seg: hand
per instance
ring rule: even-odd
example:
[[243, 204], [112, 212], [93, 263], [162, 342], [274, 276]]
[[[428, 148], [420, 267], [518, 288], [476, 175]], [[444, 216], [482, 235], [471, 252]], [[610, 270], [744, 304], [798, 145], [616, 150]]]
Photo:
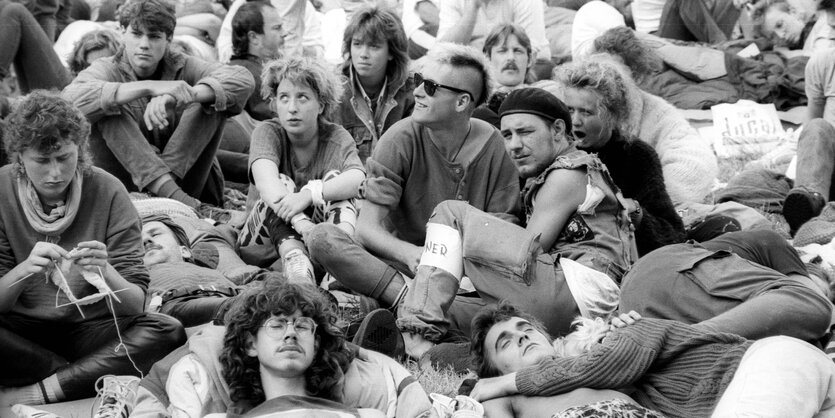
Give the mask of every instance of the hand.
[[26, 260], [20, 264], [24, 265], [24, 270], [26, 274], [34, 274], [46, 272], [52, 262], [66, 256], [67, 252], [66, 250], [55, 244], [44, 242], [37, 242], [31, 251]]
[[515, 381], [516, 373], [512, 373], [492, 378], [485, 378], [478, 380], [469, 396], [480, 402], [483, 402], [491, 399], [514, 395], [518, 393]]
[[405, 256], [403, 262], [408, 268], [412, 273], [416, 274], [423, 251], [423, 248], [415, 246], [415, 251], [411, 252]]
[[183, 107], [195, 101], [196, 97], [196, 90], [183, 80], [172, 80], [168, 81], [155, 81], [152, 83], [150, 96], [156, 97], [168, 94], [174, 98], [177, 106], [179, 107]]
[[80, 266], [94, 266], [102, 268], [106, 268], [108, 261], [108, 255], [106, 245], [97, 241], [87, 241], [83, 242], [80, 242], [75, 249], [67, 254], [66, 258], [73, 261]]
[[627, 313], [623, 313], [619, 315], [612, 318], [610, 322], [610, 328], [613, 330], [617, 328], [623, 328], [629, 325], [632, 325], [636, 322], [642, 319], [641, 315], [633, 310], [632, 310]]
[[289, 193], [277, 202], [274, 209], [277, 215], [285, 221], [289, 223], [292, 217], [308, 208], [312, 203], [311, 191], [307, 190], [302, 190], [299, 192]]
[[176, 105], [176, 100], [171, 94], [165, 94], [160, 96], [154, 97], [150, 100], [145, 110], [144, 117], [144, 121], [149, 132], [155, 128], [164, 129], [168, 124], [168, 111]]
[[422, 335], [410, 332], [402, 332], [406, 354], [413, 359], [420, 360], [423, 355], [424, 354], [435, 345], [435, 344], [430, 341], [425, 339]]

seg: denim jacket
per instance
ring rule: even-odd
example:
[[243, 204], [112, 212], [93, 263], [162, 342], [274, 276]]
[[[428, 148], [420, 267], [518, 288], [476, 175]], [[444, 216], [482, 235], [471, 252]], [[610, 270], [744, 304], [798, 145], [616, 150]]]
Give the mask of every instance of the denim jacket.
[[606, 167], [596, 155], [577, 150], [559, 157], [537, 177], [529, 179], [523, 193], [524, 205], [528, 221], [533, 211], [533, 200], [548, 176], [552, 171], [562, 169], [586, 169], [588, 179], [586, 200], [569, 219], [552, 247], [548, 252], [552, 254], [560, 254], [596, 270], [602, 271], [619, 283], [623, 275], [638, 258], [633, 226], [622, 202], [623, 198], [620, 191], [612, 180]]
[[360, 158], [364, 164], [366, 159], [370, 156], [380, 137], [391, 125], [410, 115], [414, 107], [413, 82], [408, 78], [399, 85], [393, 85], [388, 83], [383, 92], [385, 99], [375, 115], [364, 98], [359, 86], [359, 80], [354, 77], [353, 66], [348, 65], [345, 71], [344, 92], [337, 112], [334, 117], [334, 122], [341, 125], [349, 132], [356, 142]]

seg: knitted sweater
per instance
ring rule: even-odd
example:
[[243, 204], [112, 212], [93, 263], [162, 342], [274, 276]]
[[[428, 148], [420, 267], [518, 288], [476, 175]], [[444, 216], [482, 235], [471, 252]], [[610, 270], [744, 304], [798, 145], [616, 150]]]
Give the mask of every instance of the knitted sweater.
[[521, 394], [531, 396], [549, 396], [564, 393], [577, 388], [615, 389], [634, 384], [636, 391], [632, 396], [639, 404], [672, 417], [708, 417], [732, 379], [744, 354], [753, 342], [733, 334], [721, 333], [707, 333], [680, 322], [656, 319], [643, 319], [633, 325], [615, 330], [599, 344], [595, 344], [588, 352], [580, 356], [563, 358], [550, 357], [517, 373], [516, 385]]
[[[108, 261], [124, 279], [146, 291], [149, 281], [148, 272], [142, 261], [143, 252], [139, 217], [124, 187], [115, 177], [96, 167], [92, 167], [84, 177], [77, 216], [72, 223], [59, 237], [51, 240], [69, 252], [80, 242], [94, 240], [104, 243], [107, 247]], [[0, 195], [5, 201], [0, 206], [0, 276], [4, 275], [26, 259], [38, 241], [44, 241], [48, 238], [34, 230], [27, 219], [18, 199], [17, 183], [11, 164], [0, 169]], [[69, 301], [62, 293], [57, 297], [58, 287], [46, 278], [42, 272], [20, 283], [25, 287], [12, 309], [13, 313], [46, 321], [74, 323], [110, 317], [110, 313], [104, 300], [82, 307], [85, 317], [81, 316], [74, 304], [57, 308], [55, 304], [65, 304]], [[74, 295], [80, 298], [96, 293], [96, 288], [79, 277], [70, 277], [68, 284]]]
[[703, 139], [676, 108], [661, 98], [642, 91], [632, 83], [627, 83], [627, 94], [629, 113], [625, 126], [625, 131], [628, 135], [637, 137], [654, 147], [660, 159], [668, 192], [674, 204], [694, 202], [702, 202], [710, 191], [718, 172], [717, 160], [709, 142]]
[[658, 156], [651, 146], [637, 139], [627, 139], [616, 130], [605, 146], [597, 151], [600, 159], [607, 167], [615, 183], [620, 189], [624, 197], [636, 200], [640, 205], [643, 211], [641, 222], [637, 225], [635, 236], [639, 255], [642, 256], [664, 245], [683, 242], [685, 237], [683, 223], [672, 202], [664, 183], [664, 176]]

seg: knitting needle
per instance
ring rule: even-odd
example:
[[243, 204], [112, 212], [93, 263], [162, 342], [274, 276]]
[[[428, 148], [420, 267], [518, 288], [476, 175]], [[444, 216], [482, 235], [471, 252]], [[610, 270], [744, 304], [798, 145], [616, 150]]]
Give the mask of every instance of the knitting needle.
[[30, 273], [25, 276], [9, 285], [9, 287], [11, 287], [15, 285], [20, 283], [34, 274], [35, 273]]

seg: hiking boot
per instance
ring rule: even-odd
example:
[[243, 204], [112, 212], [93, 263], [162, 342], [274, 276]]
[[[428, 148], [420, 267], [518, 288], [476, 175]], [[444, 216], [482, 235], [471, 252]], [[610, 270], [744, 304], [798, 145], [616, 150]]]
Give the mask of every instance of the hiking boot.
[[61, 418], [61, 417], [53, 413], [37, 409], [30, 406], [19, 404], [17, 404], [13, 406], [12, 405], [11, 410], [15, 417], [16, 418]]
[[283, 259], [283, 263], [284, 275], [288, 282], [289, 283], [311, 284], [315, 284], [315, 281], [313, 267], [308, 256], [304, 252], [302, 249], [297, 248], [288, 252]]
[[106, 375], [99, 378], [96, 382], [95, 386], [98, 392], [96, 406], [92, 418], [127, 418], [134, 404], [140, 379], [134, 376], [122, 376]]
[[801, 187], [792, 189], [789, 193], [784, 202], [783, 209], [783, 214], [790, 228], [790, 233], [793, 237], [800, 226], [819, 214], [826, 203], [825, 199], [820, 194]]
[[405, 356], [405, 345], [399, 329], [398, 329], [394, 315], [389, 311], [385, 309], [377, 309], [366, 315], [360, 324], [353, 338], [353, 343], [364, 348], [379, 352], [393, 358], [398, 359]]

